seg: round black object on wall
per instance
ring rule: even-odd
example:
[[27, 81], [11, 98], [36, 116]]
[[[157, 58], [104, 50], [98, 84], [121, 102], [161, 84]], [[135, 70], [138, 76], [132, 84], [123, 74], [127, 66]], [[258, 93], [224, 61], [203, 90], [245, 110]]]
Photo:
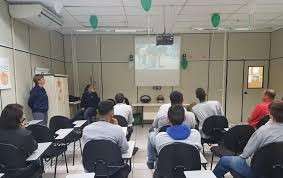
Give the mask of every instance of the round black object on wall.
[[151, 97], [147, 95], [144, 95], [140, 97], [140, 102], [143, 103], [149, 103], [151, 101]]

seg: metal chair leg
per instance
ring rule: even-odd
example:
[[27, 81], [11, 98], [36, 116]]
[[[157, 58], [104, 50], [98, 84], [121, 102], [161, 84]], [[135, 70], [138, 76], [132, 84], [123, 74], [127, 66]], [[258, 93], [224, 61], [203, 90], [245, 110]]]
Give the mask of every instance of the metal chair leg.
[[77, 142], [74, 142], [73, 151], [73, 165], [74, 167], [75, 157], [75, 143]]
[[53, 158], [51, 158], [50, 161], [50, 165], [52, 168], [53, 162]]
[[213, 161], [214, 157], [214, 153], [212, 153], [211, 164], [210, 170], [211, 169], [212, 171]]
[[81, 143], [81, 139], [80, 138], [79, 143], [81, 154], [82, 155], [83, 155]]
[[67, 173], [69, 173], [68, 168], [67, 162], [66, 153], [65, 152], [63, 153], [64, 155], [66, 168]]
[[55, 165], [54, 178], [56, 178], [57, 168], [58, 155], [57, 157], [56, 155], [55, 161]]

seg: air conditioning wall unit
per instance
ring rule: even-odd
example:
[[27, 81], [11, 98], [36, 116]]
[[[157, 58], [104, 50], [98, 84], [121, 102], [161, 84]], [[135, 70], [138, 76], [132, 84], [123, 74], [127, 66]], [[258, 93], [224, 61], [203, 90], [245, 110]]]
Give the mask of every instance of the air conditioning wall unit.
[[18, 19], [18, 20], [40, 28], [43, 28], [51, 30], [56, 30], [61, 28], [63, 24], [63, 22], [60, 16], [45, 7], [41, 4], [9, 4], [9, 10], [10, 14], [13, 18]]

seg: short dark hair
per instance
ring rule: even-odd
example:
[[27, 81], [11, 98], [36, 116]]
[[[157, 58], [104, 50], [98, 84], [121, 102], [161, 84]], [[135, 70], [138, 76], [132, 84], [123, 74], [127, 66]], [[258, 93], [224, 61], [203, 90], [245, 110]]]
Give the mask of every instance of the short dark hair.
[[0, 128], [7, 129], [17, 129], [19, 128], [21, 123], [21, 119], [23, 116], [23, 106], [22, 106], [18, 104], [8, 104], [3, 110], [0, 117]]
[[172, 91], [174, 92], [171, 92], [170, 96], [170, 100], [172, 105], [177, 104], [182, 104], [183, 102], [183, 94], [181, 92], [177, 91]]
[[283, 101], [277, 100], [278, 101], [273, 101], [270, 105], [269, 107], [270, 113], [273, 117], [276, 122], [283, 123]]
[[101, 116], [103, 116], [107, 114], [112, 111], [113, 111], [113, 102], [112, 102], [108, 100], [104, 101], [101, 101], [98, 105], [98, 111]]
[[173, 105], [169, 108], [168, 112], [168, 116], [169, 120], [170, 121], [172, 125], [180, 125], [184, 122], [185, 116], [185, 110], [183, 106], [178, 104], [177, 105]]
[[195, 92], [196, 96], [199, 100], [200, 101], [205, 101], [206, 97], [206, 93], [204, 89], [202, 88], [197, 88]]
[[115, 99], [116, 103], [123, 103], [125, 99], [125, 98], [123, 93], [118, 93], [115, 95]]
[[276, 96], [276, 92], [272, 89], [267, 89], [264, 91], [264, 95], [269, 97], [270, 99], [274, 100]]
[[44, 79], [44, 75], [42, 74], [36, 74], [35, 76], [34, 74], [33, 81], [37, 86], [38, 84], [38, 83], [43, 77]]

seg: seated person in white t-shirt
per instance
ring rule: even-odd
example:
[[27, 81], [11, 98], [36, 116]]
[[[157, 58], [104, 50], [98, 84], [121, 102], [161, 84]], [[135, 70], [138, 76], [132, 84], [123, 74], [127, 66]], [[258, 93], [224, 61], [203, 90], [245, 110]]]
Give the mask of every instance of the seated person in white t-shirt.
[[125, 105], [125, 100], [126, 101], [124, 96], [123, 93], [118, 93], [115, 95], [115, 99], [116, 105], [114, 107], [114, 115], [117, 115], [122, 116], [126, 119], [128, 123], [128, 127], [127, 131], [128, 131], [127, 135], [127, 139], [129, 140], [133, 131], [132, 125], [133, 125], [134, 120], [132, 108], [130, 105], [126, 104]]
[[[160, 108], [154, 121], [152, 125], [153, 129], [154, 130], [149, 133], [147, 147], [147, 155], [148, 157], [147, 164], [150, 169], [153, 169], [154, 165], [155, 157], [154, 147], [151, 140], [155, 139], [155, 138], [159, 131], [159, 129], [163, 127], [171, 124], [168, 118], [168, 111], [171, 106], [176, 105], [182, 105], [183, 103], [183, 94], [177, 91], [173, 91], [170, 95], [170, 99], [171, 103], [167, 104], [163, 104]], [[190, 128], [194, 128], [196, 123], [194, 114], [191, 112], [186, 111], [185, 107], [184, 109], [185, 117], [183, 123], [185, 125], [189, 127]]]
[[199, 123], [199, 127], [198, 127], [202, 137], [204, 138], [208, 137], [202, 133], [202, 127], [204, 122], [208, 117], [216, 115], [223, 116], [224, 114], [221, 105], [218, 101], [206, 101], [206, 94], [205, 90], [201, 88], [197, 88], [195, 92], [196, 93], [196, 97], [199, 99], [199, 103], [192, 107], [192, 111], [195, 115]]
[[[169, 109], [168, 113], [168, 117], [170, 122], [170, 127], [166, 128], [166, 132], [160, 132], [154, 137], [153, 137], [151, 141], [153, 146], [152, 151], [154, 151], [153, 147], [154, 148], [156, 148], [158, 155], [161, 150], [165, 146], [173, 143], [178, 142], [189, 144], [195, 146], [199, 149], [201, 149], [202, 148], [201, 143], [201, 138], [200, 134], [197, 130], [193, 129], [192, 129], [188, 126], [183, 124], [183, 123], [185, 119], [185, 110], [183, 106], [181, 105], [172, 105]], [[151, 170], [153, 168], [154, 164], [149, 164], [148, 162], [148, 166]]]
[[[168, 112], [169, 108], [173, 105], [179, 104], [182, 105], [183, 103], [183, 95], [181, 92], [177, 91], [173, 91], [170, 95], [170, 102], [172, 103], [169, 103], [161, 105], [157, 113], [156, 117], [153, 122], [152, 127], [156, 129], [158, 129], [162, 127], [170, 124], [168, 117]], [[194, 113], [190, 112], [185, 109], [185, 117], [184, 124], [186, 124], [192, 128], [194, 128], [196, 123], [195, 117]]]

